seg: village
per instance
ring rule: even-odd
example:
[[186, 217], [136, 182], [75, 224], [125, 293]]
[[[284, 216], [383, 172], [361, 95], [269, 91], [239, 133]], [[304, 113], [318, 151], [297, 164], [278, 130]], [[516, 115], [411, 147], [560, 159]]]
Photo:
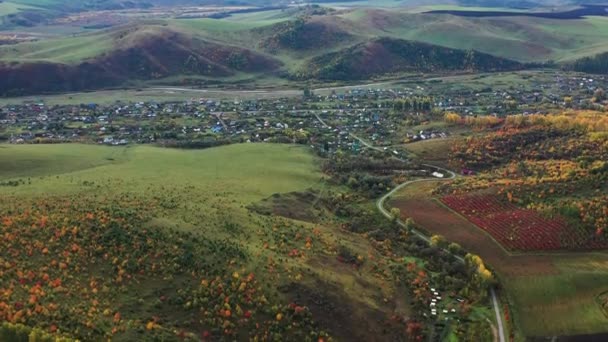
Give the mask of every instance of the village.
[[316, 92], [305, 90], [302, 96], [277, 99], [221, 99], [194, 98], [179, 102], [119, 102], [109, 105], [91, 103], [76, 105], [48, 105], [41, 101], [0, 107], [0, 140], [15, 144], [73, 142], [110, 145], [145, 144], [156, 144], [169, 147], [201, 148], [233, 143], [258, 142], [293, 143], [309, 145], [325, 153], [340, 150], [360, 151], [362, 144], [368, 143], [396, 155], [400, 155], [402, 146], [415, 141], [447, 138], [451, 133], [441, 124], [444, 112], [454, 112], [464, 116], [492, 115], [497, 116], [519, 113], [528, 114], [568, 108], [583, 109], [603, 109], [603, 105], [593, 97], [608, 86], [608, 81], [603, 76], [596, 79], [580, 76], [559, 74], [544, 78], [544, 82], [531, 78], [528, 83], [496, 89], [465, 85], [457, 87], [445, 81], [401, 82], [390, 88], [354, 87], [343, 89], [326, 89]]

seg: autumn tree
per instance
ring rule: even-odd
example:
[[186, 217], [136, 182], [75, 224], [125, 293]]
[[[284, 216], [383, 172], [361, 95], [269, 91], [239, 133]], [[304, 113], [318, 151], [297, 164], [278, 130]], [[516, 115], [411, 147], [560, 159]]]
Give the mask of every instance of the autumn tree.
[[470, 295], [476, 294], [481, 297], [485, 296], [487, 290], [494, 282], [494, 277], [491, 271], [487, 269], [483, 261], [479, 256], [469, 253], [465, 257], [465, 264], [469, 272], [469, 276], [470, 280], [469, 285]]
[[421, 323], [413, 320], [411, 320], [407, 322], [406, 334], [407, 332], [408, 338], [412, 341], [421, 340], [422, 338], [423, 327]]
[[462, 253], [463, 249], [462, 248], [459, 244], [452, 242], [454, 243], [450, 243], [447, 248], [450, 253], [454, 254], [458, 254]]
[[593, 102], [600, 102], [605, 100], [606, 99], [606, 95], [604, 89], [600, 88], [599, 88], [595, 90], [593, 98]]
[[462, 117], [458, 114], [454, 112], [446, 112], [444, 116], [444, 120], [446, 123], [453, 124], [457, 124], [462, 122]]
[[447, 244], [448, 243], [445, 237], [444, 237], [440, 235], [435, 235], [431, 236], [431, 245], [435, 247], [444, 248]]
[[395, 222], [400, 218], [401, 214], [401, 213], [400, 209], [396, 208], [391, 208], [390, 213], [392, 220]]

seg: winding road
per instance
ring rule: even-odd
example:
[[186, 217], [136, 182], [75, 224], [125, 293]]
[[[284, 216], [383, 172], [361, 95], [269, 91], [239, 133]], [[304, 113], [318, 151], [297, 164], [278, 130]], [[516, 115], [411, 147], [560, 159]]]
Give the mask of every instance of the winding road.
[[[420, 179], [408, 181], [401, 184], [396, 187], [379, 199], [376, 203], [377, 208], [386, 218], [392, 219], [392, 215], [385, 207], [385, 202], [393, 195], [400, 190], [412, 184], [416, 183], [441, 180], [443, 179], [437, 178], [427, 178], [423, 179]], [[456, 175], [455, 173], [449, 170], [435, 166], [427, 164], [421, 164], [424, 166], [437, 169], [445, 172], [450, 175], [448, 178], [444, 178], [443, 180], [455, 179]], [[430, 238], [418, 230], [412, 229], [411, 232], [416, 235], [420, 238], [430, 244]], [[406, 225], [399, 218], [396, 222], [401, 226], [405, 228]], [[454, 256], [462, 262], [464, 262], [463, 258], [457, 255]]]
[[[389, 210], [386, 209], [385, 205], [387, 200], [397, 192], [410, 185], [416, 183], [432, 181], [446, 181], [456, 178], [456, 173], [450, 170], [437, 166], [429, 164], [423, 164], [421, 165], [435, 170], [442, 171], [450, 176], [445, 178], [427, 178], [407, 181], [399, 185], [376, 201], [376, 206], [380, 213], [387, 218], [392, 220], [393, 218]], [[489, 291], [498, 327], [497, 330], [492, 324], [492, 329], [495, 336], [495, 341], [506, 342], [503, 318], [500, 312], [500, 305], [493, 286]], [[384, 150], [373, 145], [352, 133], [348, 134], [353, 138], [359, 141], [366, 147], [370, 149], [382, 152], [386, 152]], [[430, 237], [415, 229], [411, 229], [411, 232], [423, 240], [430, 244]], [[329, 128], [330, 126], [315, 112], [313, 114], [320, 123], [325, 127]], [[399, 219], [396, 220], [397, 224], [404, 228], [406, 227], [405, 223]], [[462, 262], [466, 261], [461, 256], [453, 254], [455, 258]], [[496, 337], [496, 329], [498, 333]]]
[[[434, 165], [426, 164], [421, 164], [424, 166], [445, 172], [450, 177], [442, 178], [428, 178], [408, 181], [399, 185], [383, 196], [376, 202], [377, 209], [386, 217], [389, 219], [393, 219], [391, 213], [386, 209], [385, 204], [390, 197], [400, 190], [412, 184], [421, 182], [449, 180], [455, 178], [456, 174], [452, 171]], [[500, 305], [493, 286], [489, 291], [498, 327], [498, 336], [495, 336], [495, 340], [502, 342], [506, 342], [503, 320], [500, 310]], [[429, 237], [423, 233], [415, 229], [411, 229], [411, 232], [428, 243], [432, 242]], [[396, 223], [405, 228], [406, 224], [399, 219], [397, 219]], [[464, 262], [464, 258], [458, 255], [454, 255], [459, 261]]]

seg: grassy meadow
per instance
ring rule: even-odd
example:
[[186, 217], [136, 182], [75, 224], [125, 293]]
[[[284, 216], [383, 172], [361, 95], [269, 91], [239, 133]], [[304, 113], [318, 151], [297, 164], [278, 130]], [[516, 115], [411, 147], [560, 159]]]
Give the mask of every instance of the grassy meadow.
[[553, 256], [552, 262], [555, 269], [547, 274], [541, 274], [533, 276], [507, 277], [502, 279], [514, 311], [515, 317], [521, 329], [529, 336], [569, 335], [605, 333], [607, 316], [598, 303], [598, 297], [608, 290], [608, 254], [593, 254], [581, 255], [573, 254], [569, 255]]
[[149, 86], [149, 87], [138, 90], [131, 89], [109, 90], [51, 95], [29, 96], [10, 98], [0, 98], [0, 105], [17, 104], [21, 104], [25, 102], [41, 102], [51, 105], [82, 104], [92, 103], [101, 104], [112, 104], [118, 102], [146, 102], [155, 101], [160, 102], [187, 101], [200, 98], [211, 99], [233, 99], [236, 97], [246, 99], [257, 99], [261, 98], [268, 99], [292, 97], [301, 96], [302, 91], [295, 89], [257, 90], [248, 91], [246, 90], [213, 89], [213, 88], [202, 90], [183, 88], [164, 88], [159, 86], [158, 88]]
[[113, 41], [112, 36], [104, 33], [95, 33], [91, 34], [47, 39], [35, 42], [19, 44], [15, 46], [8, 46], [0, 47], [0, 60], [21, 62], [32, 61], [42, 61], [71, 64], [80, 62], [86, 59], [98, 56], [109, 50], [113, 47]]
[[276, 193], [288, 192], [305, 189], [319, 183], [321, 175], [316, 169], [312, 155], [302, 148], [277, 145], [236, 145], [199, 151], [185, 151], [142, 146], [117, 148], [89, 145], [5, 145], [0, 148], [0, 157], [3, 161], [0, 171], [0, 180], [28, 177], [45, 177], [34, 181], [32, 185], [21, 187], [9, 192], [16, 194], [34, 194], [51, 189], [56, 193], [88, 190], [79, 186], [83, 181], [96, 182], [107, 182], [103, 189], [112, 192], [116, 191], [115, 186], [124, 191], [147, 192], [148, 184], [159, 184], [170, 187], [177, 186], [197, 186], [205, 193], [223, 192], [235, 194], [226, 198], [232, 200], [238, 200], [239, 204], [248, 204]]
[[[322, 193], [329, 190], [315, 158], [305, 146], [272, 144], [239, 144], [203, 150], [180, 150], [146, 146], [108, 147], [91, 145], [64, 144], [60, 145], [0, 145], [0, 230], [8, 240], [0, 256], [2, 261], [11, 253], [16, 267], [2, 271], [7, 276], [0, 278], [0, 291], [11, 286], [16, 288], [14, 295], [0, 301], [0, 317], [6, 321], [34, 326], [50, 332], [66, 332], [85, 340], [94, 340], [103, 336], [118, 341], [174, 339], [176, 334], [190, 340], [200, 340], [200, 336], [288, 336], [304, 340], [302, 336], [326, 337], [322, 329], [334, 324], [325, 315], [338, 313], [349, 325], [374, 318], [380, 320], [397, 312], [406, 316], [409, 311], [406, 297], [377, 271], [392, 263], [377, 252], [364, 237], [342, 231], [337, 223], [317, 215], [318, 222], [298, 221], [282, 216], [260, 214], [248, 207], [279, 194], [314, 191]], [[35, 314], [24, 316], [20, 308], [30, 281], [36, 280], [40, 271], [44, 291], [29, 299], [32, 306], [40, 307]], [[336, 260], [336, 251], [340, 248], [376, 261], [355, 269]], [[332, 331], [346, 339], [382, 333], [378, 324], [355, 329], [336, 327]], [[61, 316], [44, 316], [45, 311], [61, 312]], [[31, 253], [34, 258], [11, 252], [16, 250]], [[312, 298], [323, 298], [325, 305], [316, 305]], [[215, 285], [223, 289], [224, 296], [218, 296]], [[27, 239], [15, 239], [15, 231]], [[29, 279], [17, 281], [26, 272]], [[321, 318], [323, 327], [313, 323]], [[70, 252], [61, 252], [70, 245]]]

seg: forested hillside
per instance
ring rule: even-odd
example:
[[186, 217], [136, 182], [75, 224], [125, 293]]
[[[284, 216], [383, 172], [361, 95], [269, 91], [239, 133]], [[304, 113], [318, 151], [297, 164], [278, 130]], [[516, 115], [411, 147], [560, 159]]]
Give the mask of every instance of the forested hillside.
[[401, 72], [427, 72], [450, 71], [486, 71], [515, 70], [524, 68], [524, 64], [474, 51], [457, 50], [421, 43], [389, 38], [380, 38], [333, 53], [328, 54], [312, 59], [306, 69], [294, 75], [295, 78], [311, 78], [341, 80], [353, 80], [369, 78], [375, 76]]
[[587, 57], [580, 59], [573, 63], [571, 67], [576, 71], [589, 73], [600, 74], [604, 74], [608, 73], [608, 53], [603, 53], [592, 57]]

